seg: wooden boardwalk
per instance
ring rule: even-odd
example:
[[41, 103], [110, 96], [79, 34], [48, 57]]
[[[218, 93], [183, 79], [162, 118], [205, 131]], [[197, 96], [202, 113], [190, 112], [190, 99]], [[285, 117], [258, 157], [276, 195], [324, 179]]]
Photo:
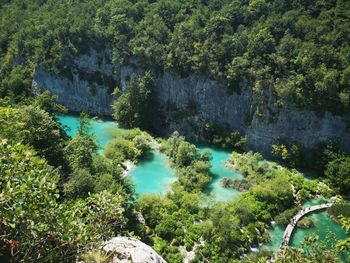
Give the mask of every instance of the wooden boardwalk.
[[290, 241], [292, 233], [298, 222], [301, 218], [307, 214], [315, 211], [324, 209], [328, 208], [333, 204], [329, 203], [327, 204], [322, 204], [313, 206], [306, 208], [304, 208], [297, 213], [291, 220], [284, 232], [282, 240], [280, 247], [281, 248], [288, 245]]

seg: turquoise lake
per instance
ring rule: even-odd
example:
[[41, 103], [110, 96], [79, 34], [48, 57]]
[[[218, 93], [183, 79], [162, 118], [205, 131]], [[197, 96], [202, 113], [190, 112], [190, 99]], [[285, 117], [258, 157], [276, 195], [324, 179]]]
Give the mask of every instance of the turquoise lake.
[[[135, 191], [137, 194], [152, 193], [162, 194], [168, 190], [172, 182], [176, 180], [174, 173], [167, 162], [167, 158], [162, 154], [154, 150], [144, 159], [140, 161], [135, 167], [133, 167], [129, 173], [129, 177], [135, 185]], [[113, 140], [113, 133], [116, 129], [120, 129], [117, 123], [111, 120], [93, 119], [91, 121], [91, 133], [95, 135], [95, 140], [100, 148], [100, 154], [108, 141]], [[79, 125], [79, 117], [72, 115], [59, 115], [58, 118], [61, 124], [64, 125], [69, 136], [73, 136], [77, 132]]]
[[[130, 170], [129, 177], [135, 185], [135, 190], [136, 194], [152, 193], [163, 194], [169, 190], [170, 186], [176, 179], [174, 172], [171, 168], [165, 155], [153, 149], [150, 154]], [[220, 184], [220, 180], [225, 177], [236, 179], [243, 178], [240, 174], [233, 171], [225, 167], [225, 162], [230, 156], [230, 152], [221, 149], [201, 145], [197, 145], [201, 152], [208, 148], [212, 155], [211, 165], [212, 164], [211, 172], [213, 180], [206, 190], [205, 193], [216, 201], [230, 201], [240, 194], [236, 189], [223, 188]], [[303, 239], [310, 234], [315, 234], [319, 236], [319, 241], [326, 241], [329, 233], [333, 233], [337, 239], [342, 239], [349, 236], [343, 231], [341, 227], [328, 217], [325, 211], [309, 215], [314, 222], [315, 226], [309, 229], [303, 229], [297, 228], [293, 234], [291, 245], [300, 247]], [[100, 146], [100, 153], [109, 140], [113, 139], [113, 131], [119, 128], [117, 123], [109, 120], [99, 119], [92, 119], [91, 133], [95, 134], [95, 141]], [[79, 117], [72, 115], [61, 115], [57, 118], [66, 128], [68, 135], [73, 136], [77, 131], [79, 124]], [[264, 245], [262, 248], [277, 250], [281, 241], [284, 229], [278, 226], [271, 228], [270, 234], [271, 240], [270, 244]], [[316, 204], [315, 202], [307, 202], [303, 206], [310, 206]], [[328, 245], [335, 242], [328, 241]]]
[[[113, 139], [112, 135], [114, 130], [119, 128], [118, 124], [116, 122], [109, 120], [101, 119], [97, 119], [93, 118], [91, 121], [91, 134], [95, 134], [95, 141], [102, 151], [102, 149], [106, 146], [107, 142]], [[69, 136], [73, 136], [77, 131], [79, 126], [79, 116], [71, 115], [59, 115], [58, 118], [59, 122], [63, 125], [66, 131]]]
[[[167, 192], [170, 186], [176, 179], [174, 172], [171, 168], [165, 155], [154, 149], [145, 159], [140, 161], [135, 167], [130, 170], [129, 177], [135, 185], [135, 191], [137, 194], [152, 193], [163, 194]], [[202, 153], [207, 148], [212, 154], [211, 164], [212, 164], [211, 172], [213, 176], [213, 180], [205, 192], [215, 200], [218, 201], [228, 201], [239, 195], [238, 191], [234, 189], [224, 188], [220, 185], [220, 180], [225, 177], [234, 178], [241, 178], [241, 175], [225, 167], [225, 162], [230, 156], [230, 152], [221, 149], [199, 145], [198, 146]], [[91, 124], [91, 133], [95, 135], [95, 141], [100, 146], [100, 153], [108, 141], [113, 139], [113, 131], [119, 128], [118, 124], [110, 120], [100, 119], [92, 119]], [[77, 132], [79, 124], [79, 117], [74, 115], [59, 115], [58, 118], [61, 124], [65, 126], [68, 135], [72, 136]]]
[[229, 188], [225, 188], [220, 185], [220, 181], [225, 177], [236, 179], [241, 179], [242, 177], [240, 174], [226, 167], [225, 163], [230, 156], [231, 152], [217, 148], [200, 145], [195, 145], [201, 150], [199, 151], [204, 152], [207, 148], [211, 152], [212, 156], [211, 163], [212, 167], [210, 171], [213, 177], [211, 184], [208, 187], [205, 192], [209, 195], [213, 197], [214, 200], [219, 201], [229, 201], [238, 196], [241, 193], [235, 189]]
[[129, 173], [130, 178], [135, 185], [135, 192], [138, 194], [151, 193], [164, 194], [169, 190], [171, 185], [176, 179], [174, 172], [169, 165], [168, 161], [164, 154], [162, 154], [155, 150], [153, 150], [146, 158], [142, 160], [134, 167], [133, 167]]

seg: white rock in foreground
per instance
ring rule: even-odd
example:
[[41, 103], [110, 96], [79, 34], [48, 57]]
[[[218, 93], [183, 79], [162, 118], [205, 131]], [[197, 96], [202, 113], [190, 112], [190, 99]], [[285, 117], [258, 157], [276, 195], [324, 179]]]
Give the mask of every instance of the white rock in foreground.
[[154, 251], [151, 247], [136, 239], [128, 237], [116, 237], [106, 242], [103, 248], [106, 252], [110, 252], [115, 253], [111, 262], [116, 263], [166, 263], [166, 261]]

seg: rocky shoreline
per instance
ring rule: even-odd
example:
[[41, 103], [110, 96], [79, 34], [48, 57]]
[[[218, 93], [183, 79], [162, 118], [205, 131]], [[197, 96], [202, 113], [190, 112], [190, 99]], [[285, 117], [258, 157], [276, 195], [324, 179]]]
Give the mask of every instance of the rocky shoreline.
[[123, 169], [125, 169], [122, 174], [123, 177], [127, 177], [132, 169], [136, 166], [135, 165], [131, 160], [127, 160], [123, 162], [123, 166], [126, 167]]

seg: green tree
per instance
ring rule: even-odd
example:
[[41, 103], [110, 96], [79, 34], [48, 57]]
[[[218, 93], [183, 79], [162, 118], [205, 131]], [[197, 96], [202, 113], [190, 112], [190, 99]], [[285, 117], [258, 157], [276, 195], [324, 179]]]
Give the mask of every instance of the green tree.
[[142, 156], [145, 156], [151, 149], [151, 147], [147, 137], [142, 135], [137, 135], [133, 140], [133, 142], [136, 148], [141, 151], [140, 155]]
[[[335, 247], [337, 251], [347, 253], [348, 258], [349, 258], [350, 244], [350, 238], [345, 238], [347, 239], [337, 241], [336, 245]], [[340, 223], [344, 230], [348, 233], [350, 233], [350, 217], [340, 216], [339, 219]]]
[[6, 138], [11, 142], [18, 142], [22, 140], [25, 135], [23, 129], [23, 128], [25, 124], [23, 121], [22, 116], [19, 109], [7, 106], [8, 107], [0, 107], [0, 134], [2, 138]]
[[92, 169], [92, 162], [93, 158], [97, 153], [98, 148], [92, 137], [89, 135], [81, 135], [77, 134], [68, 142], [64, 149], [66, 155], [71, 168], [74, 170], [83, 169], [88, 169], [88, 170]]
[[85, 136], [89, 134], [91, 130], [92, 125], [88, 115], [86, 113], [82, 112], [79, 117], [79, 124], [78, 131], [78, 135]]
[[125, 91], [117, 98], [112, 107], [113, 109], [113, 115], [116, 120], [122, 125], [127, 128], [131, 128], [138, 127], [145, 129], [150, 128], [152, 123], [151, 124], [152, 117], [151, 115], [154, 108], [153, 91], [154, 81], [151, 73], [148, 71], [139, 79], [134, 73], [131, 77], [127, 87]]
[[122, 193], [123, 191], [121, 190], [124, 190], [119, 188], [122, 188], [117, 186], [119, 186], [117, 182], [111, 174], [100, 174], [95, 183], [94, 192], [98, 193], [106, 190], [109, 192], [114, 193]]
[[64, 146], [66, 140], [66, 136], [56, 121], [45, 111], [36, 107], [30, 106], [25, 106], [20, 108], [8, 107], [0, 107], [0, 128], [1, 126], [0, 134], [3, 138], [7, 138], [9, 141], [18, 143], [19, 142], [32, 146], [40, 156], [44, 157], [50, 164], [56, 167], [62, 166], [66, 171], [66, 161], [62, 149]]
[[68, 181], [64, 184], [64, 188], [63, 191], [66, 197], [69, 198], [85, 198], [89, 196], [87, 195], [94, 193], [95, 185], [95, 178], [91, 175], [89, 171], [85, 169], [77, 169], [79, 170], [74, 170], [72, 175], [70, 176]]
[[33, 146], [40, 156], [44, 157], [50, 164], [56, 167], [61, 166], [66, 166], [66, 162], [62, 148], [65, 144], [66, 136], [56, 120], [43, 110], [32, 106], [28, 106], [23, 108], [21, 111], [23, 115], [21, 117], [24, 123], [23, 130], [24, 135], [23, 142], [29, 145]]
[[144, 194], [146, 195], [141, 195], [138, 200], [140, 211], [142, 214], [148, 226], [152, 227], [150, 228], [155, 228], [159, 223], [162, 219], [165, 213], [164, 200], [159, 196], [155, 194]]
[[16, 102], [18, 102], [25, 98], [30, 96], [31, 92], [30, 70], [29, 67], [26, 67], [22, 65], [17, 65], [12, 68], [11, 72], [3, 79], [1, 84], [2, 88], [0, 88], [0, 96], [3, 97], [8, 96], [14, 100]]
[[179, 227], [179, 223], [181, 223], [172, 215], [166, 215], [160, 222], [156, 227], [155, 230], [157, 234], [158, 235], [162, 238], [166, 240], [171, 241], [175, 236], [176, 238], [176, 234], [175, 230]]
[[121, 138], [119, 138], [109, 142], [106, 146], [104, 150], [104, 155], [108, 158], [116, 161], [117, 162], [121, 163], [126, 160], [136, 160], [138, 156], [142, 155], [141, 154], [141, 151], [136, 148], [134, 142]]
[[350, 157], [346, 157], [342, 158], [339, 158], [332, 161], [327, 165], [327, 168], [325, 174], [330, 181], [333, 187], [335, 187], [342, 194], [346, 196], [348, 196], [350, 192]]
[[64, 149], [66, 156], [72, 170], [86, 169], [90, 170], [92, 169], [93, 157], [96, 156], [98, 148], [97, 144], [94, 141], [94, 136], [89, 133], [91, 126], [90, 121], [86, 114], [82, 113], [80, 117], [80, 121], [79, 125], [78, 132], [67, 144]]
[[317, 237], [312, 235], [307, 238], [303, 243], [307, 248], [306, 250], [291, 247], [287, 247], [283, 249], [280, 253], [278, 253], [276, 258], [276, 262], [280, 263], [289, 262], [302, 262], [304, 261], [326, 263], [330, 262], [331, 263], [339, 263], [341, 262], [336, 253], [334, 249], [327, 249], [317, 242]]
[[178, 147], [176, 155], [175, 164], [180, 167], [183, 167], [190, 166], [194, 161], [199, 159], [200, 155], [198, 150], [194, 145], [184, 141], [183, 143], [182, 141]]
[[59, 204], [59, 192], [57, 185], [60, 175], [43, 159], [36, 157], [29, 147], [19, 144], [13, 145], [1, 138], [0, 143], [0, 154], [1, 158], [0, 165], [0, 216], [1, 223], [0, 230], [0, 244], [2, 248], [0, 252], [0, 260], [6, 262], [46, 262], [50, 261], [57, 262], [75, 262], [79, 258], [79, 254], [89, 250], [99, 248], [101, 240], [106, 240], [124, 231], [127, 223], [124, 206], [124, 197], [112, 194], [105, 191], [91, 196], [84, 200], [80, 199]]
[[44, 91], [42, 92], [36, 96], [32, 104], [34, 107], [38, 107], [51, 114], [52, 115], [55, 113], [66, 113], [67, 111], [66, 107], [65, 107], [57, 102], [59, 96], [53, 95], [48, 91]]
[[177, 176], [178, 174], [180, 184], [183, 186], [185, 191], [192, 192], [200, 191], [204, 189], [211, 182], [212, 178], [209, 173], [209, 170], [211, 166], [210, 164], [202, 161], [196, 161], [190, 166], [185, 167], [177, 170]]

